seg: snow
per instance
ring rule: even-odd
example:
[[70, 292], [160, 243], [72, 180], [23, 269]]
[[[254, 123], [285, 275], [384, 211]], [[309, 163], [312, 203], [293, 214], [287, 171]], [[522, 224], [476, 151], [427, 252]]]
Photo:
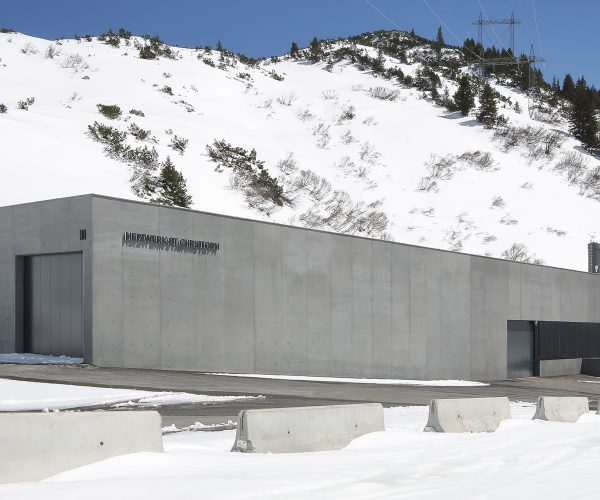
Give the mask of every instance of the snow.
[[[254, 148], [274, 177], [282, 175], [275, 164], [293, 152], [299, 169], [310, 169], [331, 182], [334, 189], [345, 190], [356, 203], [383, 200], [381, 208], [391, 220], [387, 231], [394, 241], [450, 250], [459, 241], [463, 252], [498, 257], [515, 242], [524, 242], [530, 251], [549, 265], [586, 270], [586, 245], [598, 230], [591, 214], [598, 213], [598, 201], [586, 198], [553, 167], [567, 153], [582, 151], [580, 143], [569, 135], [567, 123], [546, 124], [529, 118], [526, 97], [522, 92], [493, 84], [497, 90], [521, 105], [521, 115], [510, 108], [499, 108], [512, 125], [541, 127], [564, 134], [565, 142], [554, 156], [529, 161], [518, 148], [503, 153], [490, 130], [483, 129], [472, 116], [465, 118], [437, 106], [413, 88], [405, 88], [342, 61], [326, 72], [324, 64], [310, 64], [283, 59], [276, 63], [265, 61], [255, 68], [240, 64], [222, 69], [204, 64], [193, 49], [177, 48], [180, 59], [140, 60], [133, 45], [114, 48], [97, 41], [61, 40], [61, 44], [20, 34], [0, 34], [0, 77], [3, 101], [9, 112], [0, 115], [2, 183], [0, 187], [0, 206], [90, 192], [133, 199], [127, 166], [103, 155], [102, 147], [86, 135], [87, 126], [98, 120], [124, 130], [132, 123], [151, 131], [159, 143], [154, 145], [163, 161], [168, 154], [185, 176], [196, 210], [302, 225], [300, 215], [313, 205], [306, 197], [300, 199], [295, 208], [284, 208], [268, 217], [248, 207], [240, 194], [230, 188], [228, 174], [216, 172], [206, 153], [206, 147], [218, 138], [248, 149]], [[439, 158], [477, 150], [493, 154], [494, 169], [485, 172], [464, 166], [448, 180], [438, 181], [439, 192], [421, 192], [416, 189], [433, 154]], [[396, 102], [379, 101], [367, 95], [368, 88], [383, 86], [400, 92]], [[98, 103], [121, 105], [123, 118], [111, 122], [97, 113]], [[60, 66], [66, 57], [79, 53], [90, 68], [80, 71]], [[168, 131], [190, 140], [184, 156], [167, 147], [172, 137]], [[313, 130], [320, 124], [329, 127], [330, 141], [324, 148], [318, 148]], [[405, 73], [414, 75], [420, 63], [401, 64], [386, 56], [386, 65], [400, 66]], [[369, 161], [360, 160], [360, 149], [368, 142], [380, 156]], [[365, 171], [362, 177], [339, 166], [345, 157]], [[339, 115], [353, 105], [356, 118], [338, 123]], [[54, 44], [62, 53], [54, 59], [44, 58], [44, 50]], [[16, 109], [19, 100], [36, 97], [28, 112]], [[501, 195], [506, 205], [501, 209], [490, 207], [493, 197]], [[589, 169], [600, 165], [600, 161], [582, 152]], [[267, 75], [272, 68], [286, 79], [278, 82]], [[26, 54], [21, 49], [29, 42], [39, 52]], [[159, 91], [165, 84], [173, 87], [173, 97]], [[145, 117], [127, 115], [131, 108], [143, 110]], [[289, 107], [276, 99], [294, 94]], [[297, 116], [307, 109], [313, 118], [303, 121]], [[335, 99], [323, 99], [323, 91], [331, 88]], [[238, 77], [240, 72], [251, 74], [251, 83]], [[341, 137], [348, 131], [354, 140], [346, 144]], [[455, 85], [442, 79], [452, 95]], [[204, 55], [218, 63], [218, 53]], [[516, 219], [517, 225], [506, 225], [506, 219]], [[194, 107], [189, 113], [181, 100]], [[566, 231], [562, 237], [551, 230]]]
[[335, 377], [304, 376], [286, 375], [258, 374], [243, 374], [221, 373], [203, 373], [203, 374], [233, 377], [254, 378], [299, 381], [324, 382], [345, 383], [371, 384], [394, 385], [425, 386], [453, 387], [478, 386], [486, 386], [490, 384], [475, 381], [455, 380], [414, 380], [392, 379], [353, 378]]
[[64, 356], [56, 356], [26, 353], [0, 353], [0, 364], [22, 364], [31, 365], [35, 364], [50, 365], [78, 365], [83, 363], [83, 358], [79, 358]]
[[255, 399], [255, 396], [218, 396], [171, 392], [156, 392], [127, 389], [119, 389], [44, 383], [0, 379], [0, 411], [13, 411], [60, 410], [83, 407], [98, 406], [131, 407], [133, 406], [154, 407], [165, 405], [188, 404], [212, 404], [243, 399]]
[[591, 413], [583, 416], [574, 424], [531, 421], [535, 408], [532, 404], [512, 403], [513, 420], [503, 421], [496, 432], [488, 434], [444, 434], [422, 432], [427, 418], [427, 407], [401, 407], [385, 409], [386, 431], [362, 436], [340, 451], [285, 454], [242, 454], [229, 452], [235, 437], [235, 430], [216, 432], [181, 432], [163, 436], [165, 454], [143, 453], [121, 456], [65, 472], [42, 482], [0, 485], [0, 496], [4, 499], [73, 499], [85, 497], [91, 499], [119, 498], [174, 499], [200, 495], [204, 498], [342, 498], [346, 499], [387, 498], [434, 499], [475, 498], [495, 499], [518, 498], [570, 498], [595, 499], [598, 495], [596, 475], [600, 462], [600, 416]]

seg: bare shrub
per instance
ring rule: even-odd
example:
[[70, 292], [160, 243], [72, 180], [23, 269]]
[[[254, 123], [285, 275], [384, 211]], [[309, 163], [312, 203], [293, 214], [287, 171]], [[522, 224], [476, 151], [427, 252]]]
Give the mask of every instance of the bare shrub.
[[449, 251], [459, 252], [463, 250], [463, 243], [462, 234], [459, 230], [451, 229], [445, 232], [444, 240], [449, 246]]
[[475, 228], [475, 224], [469, 214], [465, 212], [464, 212], [462, 213], [461, 213], [456, 217], [457, 223], [460, 228], [464, 230], [470, 230]]
[[393, 90], [385, 87], [379, 86], [371, 87], [366, 93], [371, 97], [379, 100], [390, 101], [394, 101], [398, 98], [399, 92], [398, 90]]
[[320, 124], [313, 129], [313, 135], [317, 137], [317, 148], [324, 149], [329, 144], [330, 138], [329, 129], [330, 131], [330, 126], [327, 126], [323, 123], [318, 123]]
[[339, 96], [337, 92], [335, 90], [331, 89], [325, 89], [327, 90], [323, 90], [321, 94], [323, 99], [328, 100], [333, 100], [338, 98]]
[[289, 175], [294, 174], [298, 170], [297, 163], [293, 152], [290, 152], [287, 157], [281, 160], [276, 163], [276, 167], [285, 175]]
[[295, 93], [291, 92], [290, 93], [283, 95], [279, 96], [276, 100], [279, 104], [286, 106], [291, 106], [294, 101], [298, 99]]
[[570, 152], [562, 154], [560, 160], [554, 165], [554, 170], [562, 174], [566, 174], [568, 181], [572, 184], [576, 184], [580, 182], [585, 175], [588, 168], [588, 163], [586, 159], [582, 154], [575, 152]]
[[557, 148], [560, 148], [566, 139], [557, 132], [547, 130], [542, 127], [534, 127], [530, 126], [522, 127], [503, 126], [495, 129], [493, 138], [501, 143], [501, 149], [507, 151], [515, 147], [520, 147], [524, 148], [526, 157], [532, 160], [536, 160], [544, 156], [552, 156]]
[[527, 263], [539, 264], [543, 264], [543, 260], [536, 258], [534, 254], [530, 254], [525, 244], [523, 243], [513, 243], [511, 247], [507, 249], [502, 252], [502, 258], [507, 260], [520, 262]]
[[375, 164], [381, 155], [380, 153], [376, 151], [373, 145], [367, 141], [361, 144], [361, 148], [359, 154], [360, 160], [370, 164]]
[[529, 190], [533, 189], [533, 184], [527, 181], [521, 185], [519, 186], [523, 189], [525, 189]]
[[545, 229], [547, 232], [559, 237], [562, 237], [566, 235], [568, 233], [565, 231], [560, 229], [554, 228], [550, 226], [547, 226]]
[[356, 167], [356, 165], [354, 161], [348, 156], [344, 156], [335, 164], [336, 168], [347, 174], [351, 174], [355, 171]]
[[509, 214], [505, 214], [500, 220], [500, 223], [506, 225], [510, 226], [518, 224], [518, 220], [514, 218]]
[[53, 59], [61, 54], [60, 50], [56, 48], [57, 47], [53, 45], [49, 45], [46, 50], [43, 56], [47, 59]]
[[351, 106], [351, 105], [344, 109], [340, 115], [337, 120], [337, 125], [341, 124], [346, 121], [354, 119], [355, 115], [355, 111], [354, 106]]
[[357, 165], [349, 156], [343, 156], [335, 165], [335, 167], [340, 170], [346, 175], [349, 175], [358, 179], [367, 180], [370, 185], [374, 184], [368, 179], [369, 169], [366, 165]]
[[481, 238], [483, 244], [488, 244], [497, 240], [497, 237], [489, 233], [484, 233]]
[[532, 109], [530, 115], [532, 119], [545, 123], [554, 124], [560, 123], [562, 118], [561, 114], [559, 110], [552, 106], [537, 106]]
[[433, 192], [438, 193], [439, 189], [437, 182], [433, 179], [429, 177], [423, 177], [419, 182], [417, 189], [418, 191], [429, 192]]
[[369, 116], [365, 118], [362, 123], [365, 125], [369, 126], [373, 126], [378, 124], [378, 122], [376, 122], [373, 116]]
[[273, 99], [269, 98], [270, 99], [267, 99], [261, 104], [257, 107], [264, 109], [272, 109]]
[[66, 69], [72, 69], [76, 72], [84, 71], [88, 69], [89, 65], [84, 61], [83, 57], [79, 54], [71, 54], [61, 61], [60, 66]]
[[354, 92], [363, 91], [364, 89], [363, 85], [361, 84], [353, 84], [351, 88], [352, 91]]
[[313, 201], [320, 202], [329, 195], [332, 190], [331, 183], [326, 179], [317, 175], [316, 173], [310, 170], [302, 170], [294, 180], [294, 188], [299, 191], [303, 191], [307, 196], [311, 197]]
[[427, 217], [434, 217], [435, 213], [435, 211], [434, 207], [429, 207], [427, 208], [414, 208], [409, 211], [409, 214], [414, 214], [418, 213]]
[[494, 164], [493, 155], [489, 152], [483, 152], [478, 150], [476, 151], [468, 151], [462, 154], [457, 157], [457, 161], [463, 162], [476, 169], [482, 171], [487, 171], [491, 170]]
[[20, 50], [23, 54], [28, 55], [36, 54], [39, 52], [38, 51], [34, 45], [29, 42], [26, 42]]
[[492, 199], [491, 208], [504, 208], [506, 204], [501, 196], [494, 196]]
[[579, 184], [580, 192], [583, 195], [600, 201], [600, 166], [597, 166], [590, 170]]
[[449, 180], [453, 177], [455, 169], [454, 166], [456, 162], [456, 157], [453, 155], [447, 155], [443, 157], [439, 157], [435, 154], [432, 154], [429, 161], [425, 163], [429, 178], [441, 180]]
[[340, 137], [342, 143], [347, 145], [352, 143], [355, 142], [355, 138], [353, 137], [351, 132], [348, 128]]
[[300, 121], [305, 122], [314, 119], [315, 117], [310, 111], [309, 109], [303, 109], [305, 110], [300, 110], [297, 112], [297, 116]]
[[336, 190], [330, 193], [321, 203], [315, 204], [307, 211], [300, 215], [300, 219], [306, 227], [317, 228], [322, 228], [326, 227], [338, 232], [346, 234], [362, 234], [366, 236], [377, 237], [388, 240], [389, 236], [385, 231], [390, 223], [386, 214], [379, 209], [383, 200], [377, 200], [371, 203], [353, 202], [347, 192]]

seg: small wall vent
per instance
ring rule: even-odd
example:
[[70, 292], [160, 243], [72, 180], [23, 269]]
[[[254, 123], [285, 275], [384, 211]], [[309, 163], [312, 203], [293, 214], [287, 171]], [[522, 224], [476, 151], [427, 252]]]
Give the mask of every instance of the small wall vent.
[[80, 229], [79, 233], [80, 237], [80, 240], [86, 240], [87, 238], [87, 230], [85, 229]]

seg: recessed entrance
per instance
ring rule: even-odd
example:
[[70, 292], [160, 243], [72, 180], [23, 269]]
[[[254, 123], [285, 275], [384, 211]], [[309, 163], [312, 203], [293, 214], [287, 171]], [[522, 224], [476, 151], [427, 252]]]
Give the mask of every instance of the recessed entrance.
[[507, 377], [512, 378], [529, 377], [534, 375], [535, 339], [535, 329], [534, 322], [530, 321], [508, 321], [507, 336]]
[[83, 357], [83, 290], [82, 253], [55, 254], [28, 256], [23, 258], [23, 351], [32, 353], [61, 356]]

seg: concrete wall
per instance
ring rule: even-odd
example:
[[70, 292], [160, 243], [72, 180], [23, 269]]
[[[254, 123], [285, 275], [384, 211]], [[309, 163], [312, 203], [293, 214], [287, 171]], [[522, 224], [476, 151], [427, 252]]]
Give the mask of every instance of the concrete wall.
[[[94, 315], [93, 320], [94, 363], [99, 365], [192, 370], [370, 377], [494, 379], [506, 378], [507, 319], [600, 322], [600, 278], [596, 275], [315, 231], [93, 196], [93, 276]], [[124, 245], [121, 237], [127, 231], [220, 242], [217, 254], [194, 254]]]
[[[22, 317], [20, 313], [21, 301], [18, 296], [22, 291], [22, 280], [18, 279], [21, 270], [19, 256], [69, 252], [83, 252], [84, 292], [84, 356], [87, 362], [92, 360], [91, 332], [92, 328], [91, 267], [91, 240], [92, 236], [91, 219], [92, 197], [87, 195], [0, 208], [0, 352], [20, 352], [22, 348]], [[87, 240], [79, 241], [79, 229], [87, 229]]]
[[[591, 274], [347, 236], [89, 195], [0, 208], [0, 352], [20, 351], [19, 291], [16, 256], [44, 253], [82, 251], [84, 260], [84, 353], [86, 361], [105, 366], [360, 377], [498, 379], [506, 378], [507, 320], [532, 320], [600, 322], [600, 276]], [[215, 253], [192, 253], [124, 244], [122, 235], [127, 231], [218, 242], [221, 248]], [[88, 240], [78, 241], [81, 228], [87, 229]]]
[[543, 377], [567, 375], [577, 375], [582, 373], [582, 358], [576, 359], [541, 360], [539, 363], [539, 376]]
[[20, 412], [0, 413], [0, 484], [24, 481], [38, 481], [71, 469], [117, 456], [133, 453], [163, 451], [160, 413], [153, 411], [81, 411], [83, 412], [38, 413]]

